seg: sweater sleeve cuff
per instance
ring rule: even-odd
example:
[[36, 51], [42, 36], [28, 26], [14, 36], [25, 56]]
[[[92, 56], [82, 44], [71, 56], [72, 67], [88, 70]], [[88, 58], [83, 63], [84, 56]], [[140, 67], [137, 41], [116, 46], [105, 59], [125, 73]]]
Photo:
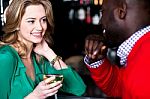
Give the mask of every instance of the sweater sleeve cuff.
[[86, 65], [90, 68], [97, 68], [103, 64], [104, 60], [104, 59], [91, 63], [90, 62], [89, 57], [87, 55], [84, 57], [84, 61]]

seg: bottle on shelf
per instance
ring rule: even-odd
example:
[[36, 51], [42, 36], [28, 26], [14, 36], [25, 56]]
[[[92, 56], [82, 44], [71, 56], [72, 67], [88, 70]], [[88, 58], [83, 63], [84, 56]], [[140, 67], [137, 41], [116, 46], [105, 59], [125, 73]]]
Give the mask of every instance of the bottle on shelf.
[[99, 5], [98, 0], [94, 0], [94, 5], [98, 5], [98, 3]]
[[91, 12], [90, 14], [91, 9], [88, 5], [86, 13], [87, 16], [86, 17], [86, 23], [89, 24], [91, 23]]
[[104, 0], [99, 0], [99, 5], [102, 5], [103, 1]]
[[85, 20], [86, 14], [84, 9], [82, 8], [84, 7], [80, 7], [78, 10], [78, 19], [81, 21]]
[[92, 18], [92, 24], [94, 25], [98, 25], [99, 23], [100, 18], [98, 14], [95, 14]]
[[70, 9], [69, 11], [69, 15], [67, 16], [69, 16], [69, 20], [73, 21], [75, 12], [74, 9]]

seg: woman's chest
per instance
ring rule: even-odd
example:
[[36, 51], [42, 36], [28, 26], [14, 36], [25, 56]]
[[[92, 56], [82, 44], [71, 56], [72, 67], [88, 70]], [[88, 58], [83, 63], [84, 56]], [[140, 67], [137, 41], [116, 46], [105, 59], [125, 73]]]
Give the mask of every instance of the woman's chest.
[[[11, 85], [11, 92], [10, 97], [13, 97], [9, 99], [14, 99], [14, 97], [18, 97], [22, 98], [26, 96], [31, 92], [32, 92], [37, 85], [43, 78], [42, 79], [43, 75], [43, 74], [40, 69], [36, 66], [35, 65], [34, 72], [35, 76], [35, 80], [34, 80], [29, 76], [28, 75], [26, 71], [27, 71], [27, 68], [26, 68], [22, 66], [18, 66], [18, 67], [12, 78]], [[19, 65], [24, 65], [20, 63], [17, 65], [21, 64]]]

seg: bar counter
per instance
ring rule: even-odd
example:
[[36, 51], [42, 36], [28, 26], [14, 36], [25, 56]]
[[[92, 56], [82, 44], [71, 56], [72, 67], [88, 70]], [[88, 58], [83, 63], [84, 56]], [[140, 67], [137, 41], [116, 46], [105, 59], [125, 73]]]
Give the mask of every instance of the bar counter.
[[58, 99], [110, 99], [108, 98], [102, 98], [90, 97], [86, 97], [74, 96], [58, 96]]

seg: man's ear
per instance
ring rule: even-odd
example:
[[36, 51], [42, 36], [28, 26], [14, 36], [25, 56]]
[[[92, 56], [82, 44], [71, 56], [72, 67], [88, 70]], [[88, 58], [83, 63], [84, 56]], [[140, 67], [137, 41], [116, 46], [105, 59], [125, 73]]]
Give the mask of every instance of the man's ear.
[[119, 16], [118, 17], [118, 18], [123, 19], [126, 17], [127, 9], [127, 8], [126, 4], [121, 5], [123, 6], [117, 8], [115, 11], [115, 15]]

